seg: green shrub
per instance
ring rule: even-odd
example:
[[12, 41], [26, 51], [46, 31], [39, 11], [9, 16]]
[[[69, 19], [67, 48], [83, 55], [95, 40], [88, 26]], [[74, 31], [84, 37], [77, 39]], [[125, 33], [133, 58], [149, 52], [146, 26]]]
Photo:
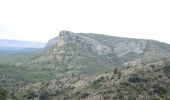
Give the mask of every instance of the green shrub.
[[147, 83], [149, 81], [147, 79], [143, 79], [138, 76], [133, 76], [131, 77], [130, 77], [128, 81], [132, 83]]
[[168, 76], [170, 76], [170, 66], [165, 66], [163, 69], [164, 73]]
[[152, 86], [153, 90], [153, 92], [159, 95], [163, 95], [167, 93], [167, 92], [166, 88], [160, 85], [160, 84], [156, 84]]
[[35, 92], [31, 92], [29, 93], [23, 97], [26, 97], [28, 99], [33, 99], [38, 97], [38, 94], [34, 93]]
[[117, 74], [118, 73], [118, 69], [116, 67], [114, 70], [114, 74]]
[[82, 93], [78, 96], [81, 98], [85, 98], [89, 96], [89, 93]]
[[8, 92], [1, 87], [0, 88], [0, 100], [6, 100], [8, 93]]
[[51, 100], [51, 96], [48, 92], [44, 92], [40, 94], [39, 99], [40, 100]]

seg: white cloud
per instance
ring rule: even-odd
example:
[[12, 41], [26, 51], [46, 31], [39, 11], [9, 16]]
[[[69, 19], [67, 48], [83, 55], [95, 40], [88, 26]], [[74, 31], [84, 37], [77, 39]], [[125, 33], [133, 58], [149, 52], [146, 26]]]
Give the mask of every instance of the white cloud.
[[7, 32], [0, 32], [0, 38], [18, 39], [22, 40], [39, 41], [46, 41], [51, 38], [57, 35], [59, 31], [64, 29], [69, 30], [75, 32], [89, 32], [100, 33], [110, 35], [122, 36], [126, 37], [141, 38], [154, 39], [170, 43], [170, 41], [168, 38], [170, 31], [170, 16], [169, 11], [170, 13], [170, 1], [166, 0], [0, 0], [0, 26], [8, 26]]

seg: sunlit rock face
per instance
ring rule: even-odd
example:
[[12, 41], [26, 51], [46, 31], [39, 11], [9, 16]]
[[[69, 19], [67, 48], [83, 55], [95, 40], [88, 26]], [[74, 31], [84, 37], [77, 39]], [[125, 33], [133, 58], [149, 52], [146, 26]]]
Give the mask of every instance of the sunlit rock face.
[[[46, 46], [46, 47], [51, 49], [47, 51], [46, 56], [45, 58], [41, 57], [39, 58], [43, 58], [45, 62], [47, 59], [51, 62], [54, 58], [61, 61], [70, 59], [74, 57], [76, 57], [75, 61], [71, 62], [73, 63], [77, 66], [81, 67], [83, 65], [77, 65], [77, 62], [82, 59], [88, 58], [89, 59], [95, 59], [91, 57], [95, 57], [96, 62], [100, 61], [104, 66], [118, 66], [116, 65], [122, 66], [131, 64], [132, 65], [140, 64], [144, 62], [154, 61], [155, 60], [170, 57], [169, 51], [170, 53], [170, 46], [167, 44], [156, 41], [151, 40], [137, 39], [125, 38], [112, 36], [108, 36], [99, 34], [87, 33], [75, 33], [68, 31], [62, 30], [64, 31], [60, 31], [59, 36], [56, 37], [50, 40], [49, 41]], [[79, 55], [83, 53], [85, 52], [87, 53], [82, 56]], [[40, 62], [42, 61], [40, 60], [36, 60]]]
[[79, 34], [80, 33], [75, 33], [68, 31], [60, 31], [59, 36], [56, 37], [50, 40], [49, 41], [47, 45], [45, 46], [48, 47], [57, 46], [61, 46], [67, 43], [74, 43], [78, 45], [83, 45], [85, 47], [89, 48], [95, 52], [97, 52], [99, 54], [107, 54], [112, 52], [112, 49], [109, 47], [100, 43], [97, 41], [91, 38], [81, 35], [81, 33]]
[[124, 56], [125, 55], [131, 52], [133, 52], [137, 54], [142, 54], [144, 51], [146, 47], [146, 41], [142, 40], [141, 40], [137, 42], [130, 41], [125, 43], [124, 42], [120, 43], [119, 43], [115, 46], [114, 53], [116, 53], [118, 57]]

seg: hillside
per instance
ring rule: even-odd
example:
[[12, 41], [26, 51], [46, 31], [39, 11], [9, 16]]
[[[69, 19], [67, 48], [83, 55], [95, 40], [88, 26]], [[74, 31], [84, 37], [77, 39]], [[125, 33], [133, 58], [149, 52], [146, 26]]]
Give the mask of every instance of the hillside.
[[[88, 100], [92, 98], [95, 100], [103, 99], [108, 100], [116, 99], [117, 100], [132, 100], [137, 98], [140, 100], [149, 100], [155, 98], [163, 98], [168, 97], [169, 90], [164, 88], [169, 86], [169, 73], [165, 70], [169, 70], [170, 45], [168, 44], [153, 40], [135, 39], [110, 36], [103, 35], [91, 33], [75, 33], [68, 31], [61, 31], [58, 36], [50, 40], [49, 41], [44, 49], [36, 50], [31, 51], [33, 52], [23, 52], [28, 49], [17, 52], [11, 53], [0, 52], [0, 85], [9, 92], [9, 98], [16, 98], [16, 100], [21, 99], [27, 100], [32, 99], [39, 98], [39, 100], [49, 100], [53, 98], [55, 99], [76, 100], [83, 99]], [[144, 88], [146, 85], [148, 88]], [[133, 91], [133, 96], [131, 95]]]
[[104, 72], [112, 70], [116, 67], [122, 68], [126, 66], [134, 65], [139, 64], [145, 64], [145, 63], [164, 58], [170, 57], [170, 45], [156, 41], [150, 40], [135, 39], [125, 38], [110, 36], [94, 34], [76, 33], [71, 32], [67, 31], [61, 31], [58, 37], [56, 37], [53, 39], [49, 40], [49, 41], [46, 46], [46, 50], [39, 56], [35, 57], [28, 62], [23, 63], [24, 66], [28, 66], [29, 68], [36, 69], [43, 71], [47, 70], [48, 71], [64, 72], [69, 74], [74, 73], [78, 73], [93, 74], [99, 72]]
[[90, 75], [85, 77], [75, 78], [66, 77], [59, 80], [57, 80], [41, 82], [24, 87], [19, 90], [16, 95], [19, 97], [25, 97], [23, 98], [27, 99], [52, 100], [169, 100], [170, 98], [170, 80], [169, 76], [170, 66], [170, 60], [168, 59], [161, 59], [163, 60], [151, 62], [146, 65], [140, 66], [141, 65], [128, 67], [122, 70], [114, 71], [109, 73], [105, 73], [98, 75]]

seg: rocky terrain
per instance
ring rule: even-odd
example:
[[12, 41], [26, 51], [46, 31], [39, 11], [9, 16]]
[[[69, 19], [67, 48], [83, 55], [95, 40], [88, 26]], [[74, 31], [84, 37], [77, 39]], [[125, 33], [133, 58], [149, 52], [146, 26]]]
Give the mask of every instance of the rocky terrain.
[[[55, 65], [54, 62], [62, 63], [62, 65], [65, 65], [67, 69], [69, 66], [74, 69], [74, 67], [81, 69], [82, 68], [87, 66], [99, 69], [100, 67], [106, 69], [104, 70], [109, 70], [114, 68], [115, 67], [121, 67], [133, 64], [138, 64], [152, 61], [168, 57], [170, 56], [169, 51], [170, 53], [170, 48], [169, 44], [162, 43], [157, 41], [149, 40], [144, 40], [134, 39], [124, 38], [109, 36], [95, 34], [75, 33], [67, 31], [61, 31], [58, 37], [56, 37], [53, 39], [49, 40], [49, 41], [46, 46], [47, 51], [38, 57], [34, 59], [29, 62], [32, 66], [35, 64], [44, 62], [49, 62], [42, 65], [40, 66], [43, 67], [48, 67], [52, 68], [56, 67], [59, 68], [62, 66]], [[88, 63], [83, 63], [86, 62]], [[88, 64], [90, 65], [85, 65]]]
[[[68, 31], [61, 31], [58, 36], [50, 40], [49, 41], [44, 49], [35, 52], [11, 54], [5, 55], [0, 53], [1, 57], [0, 66], [0, 85], [5, 88], [3, 89], [0, 88], [3, 91], [7, 90], [10, 93], [6, 93], [6, 97], [16, 100], [86, 100], [156, 100], [168, 100], [169, 96], [169, 71], [170, 45], [165, 43], [159, 42], [154, 40], [134, 39], [111, 36], [89, 33], [75, 33]], [[4, 94], [1, 95], [1, 91], [0, 96], [1, 98]], [[5, 57], [7, 59], [2, 59]]]
[[121, 70], [115, 69], [112, 72], [95, 75], [92, 75], [80, 77], [65, 77], [61, 79], [57, 80], [40, 82], [35, 84], [29, 85], [25, 86], [27, 87], [20, 88], [16, 95], [24, 98], [27, 99], [53, 100], [169, 100], [170, 98], [169, 84], [170, 82], [169, 76], [170, 64], [170, 60], [166, 59], [162, 59], [161, 61], [157, 61], [151, 62], [146, 65], [141, 65], [128, 67]]

